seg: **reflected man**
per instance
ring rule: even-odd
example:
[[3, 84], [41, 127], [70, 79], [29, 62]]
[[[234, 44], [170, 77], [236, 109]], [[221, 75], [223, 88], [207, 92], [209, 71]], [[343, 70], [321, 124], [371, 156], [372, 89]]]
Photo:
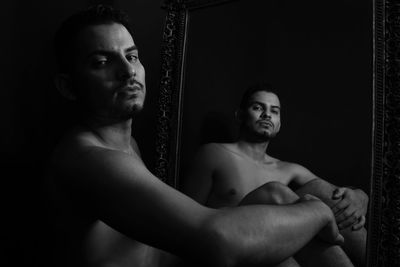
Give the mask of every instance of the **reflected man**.
[[147, 267], [162, 266], [165, 262], [159, 262], [159, 253], [154, 247], [164, 250], [183, 258], [192, 259], [201, 266], [267, 266], [280, 263], [295, 253], [316, 236], [331, 244], [344, 242], [334, 221], [333, 212], [325, 203], [308, 195], [300, 198], [294, 204], [285, 206], [253, 205], [223, 209], [213, 209], [204, 206], [162, 182], [149, 171], [142, 160], [137, 143], [132, 137], [133, 119], [143, 108], [146, 93], [145, 70], [139, 58], [139, 53], [126, 17], [123, 13], [108, 6], [98, 5], [72, 16], [64, 22], [56, 35], [56, 49], [60, 70], [55, 80], [57, 89], [71, 101], [75, 101], [80, 115], [78, 124], [66, 134], [54, 151], [49, 168], [48, 182], [57, 210], [55, 221], [57, 242], [54, 246], [56, 262], [53, 266], [128, 266]]
[[[281, 124], [280, 116], [281, 108], [280, 102], [278, 97], [267, 84], [261, 84], [249, 88], [244, 94], [236, 116], [240, 124], [238, 141], [231, 143], [212, 143], [202, 146], [199, 150], [190, 169], [189, 174], [183, 183], [183, 191], [200, 203], [214, 208], [231, 207], [246, 202], [246, 195], [258, 188], [259, 198], [260, 203], [281, 204], [288, 204], [296, 201], [297, 197], [292, 197], [294, 190], [299, 197], [305, 194], [311, 194], [323, 200], [334, 212], [337, 224], [345, 239], [343, 249], [355, 264], [364, 267], [366, 244], [366, 231], [364, 227], [365, 219], [368, 203], [368, 197], [362, 190], [343, 187], [339, 188], [318, 177], [304, 167], [298, 164], [282, 161], [269, 155], [267, 149], [270, 142], [279, 132]], [[302, 259], [301, 255], [297, 258]]]

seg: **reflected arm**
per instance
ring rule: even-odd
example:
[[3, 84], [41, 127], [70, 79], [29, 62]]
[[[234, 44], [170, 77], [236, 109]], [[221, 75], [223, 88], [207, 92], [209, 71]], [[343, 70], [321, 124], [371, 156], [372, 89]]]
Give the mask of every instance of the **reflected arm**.
[[[295, 192], [300, 196], [311, 194], [317, 196], [329, 206], [330, 206], [335, 215], [335, 218], [342, 235], [344, 236], [345, 240], [343, 247], [345, 251], [349, 256], [353, 262], [360, 266], [364, 266], [366, 255], [366, 244], [367, 232], [364, 226], [368, 203], [368, 196], [361, 189], [340, 188], [324, 180], [319, 178], [304, 168], [302, 168], [298, 173], [298, 179], [297, 183], [302, 184]], [[307, 177], [302, 179], [301, 177]]]
[[359, 217], [366, 215], [368, 204], [368, 196], [361, 189], [340, 188], [316, 176], [305, 168], [299, 165], [294, 165], [294, 177], [290, 185], [295, 185], [296, 189], [296, 193], [300, 196], [307, 194], [311, 194], [316, 196], [325, 202], [329, 206], [331, 207], [335, 215], [340, 228], [346, 228], [353, 225]]

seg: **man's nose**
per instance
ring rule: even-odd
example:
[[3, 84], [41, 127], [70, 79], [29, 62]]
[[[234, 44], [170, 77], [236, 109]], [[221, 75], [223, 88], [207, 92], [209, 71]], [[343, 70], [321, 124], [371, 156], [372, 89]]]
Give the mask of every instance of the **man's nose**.
[[271, 118], [271, 113], [268, 111], [266, 110], [262, 112], [261, 115], [262, 118]]
[[119, 78], [123, 80], [132, 78], [132, 77], [136, 76], [136, 71], [134, 67], [130, 62], [126, 60], [122, 60], [119, 67], [118, 74]]

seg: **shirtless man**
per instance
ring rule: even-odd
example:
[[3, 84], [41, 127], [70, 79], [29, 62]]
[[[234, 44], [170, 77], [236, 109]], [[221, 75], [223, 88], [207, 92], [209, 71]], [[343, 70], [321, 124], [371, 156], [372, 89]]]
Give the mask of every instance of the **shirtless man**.
[[237, 206], [248, 193], [264, 185], [265, 194], [262, 198], [264, 203], [289, 204], [288, 200], [275, 198], [276, 190], [292, 191], [287, 186], [295, 190], [298, 195], [311, 194], [318, 197], [331, 207], [335, 215], [338, 226], [346, 240], [343, 247], [346, 252], [357, 265], [364, 266], [366, 243], [366, 231], [363, 227], [368, 203], [368, 197], [361, 189], [339, 188], [319, 178], [303, 166], [293, 163], [282, 161], [271, 156], [266, 153], [270, 141], [279, 132], [281, 124], [280, 117], [280, 102], [277, 95], [265, 84], [249, 88], [244, 95], [236, 115], [240, 123], [240, 129], [238, 141], [234, 143], [210, 143], [201, 147], [194, 160], [188, 176], [183, 185], [183, 191], [200, 203], [214, 208], [229, 207]]
[[[142, 161], [138, 147], [132, 136], [133, 118], [143, 107], [146, 91], [144, 68], [139, 59], [139, 54], [124, 14], [107, 6], [98, 5], [74, 15], [65, 21], [56, 35], [56, 49], [60, 70], [55, 80], [56, 86], [62, 95], [75, 102], [81, 115], [79, 124], [66, 135], [56, 148], [49, 167], [49, 188], [52, 193], [57, 213], [54, 222], [57, 241], [54, 245], [55, 266], [122, 266], [148, 267], [159, 266], [166, 262], [159, 262], [158, 254], [154, 247], [162, 249], [183, 258], [190, 259], [202, 266], [267, 266], [280, 263], [295, 253], [316, 236], [331, 244], [341, 244], [343, 240], [334, 221], [334, 215], [327, 205], [312, 196], [297, 198], [294, 204], [285, 206], [271, 205], [251, 205], [253, 201], [250, 194], [246, 205], [222, 210], [205, 207], [161, 181], [150, 172]], [[342, 266], [351, 266], [344, 257]]]

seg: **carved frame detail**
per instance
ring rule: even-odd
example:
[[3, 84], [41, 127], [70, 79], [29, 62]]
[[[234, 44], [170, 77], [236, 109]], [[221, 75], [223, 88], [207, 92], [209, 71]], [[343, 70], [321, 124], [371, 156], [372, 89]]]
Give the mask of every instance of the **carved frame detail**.
[[374, 121], [373, 132], [374, 130], [373, 158], [370, 206], [370, 220], [368, 266], [400, 266], [400, 157], [400, 76], [400, 1], [380, 0], [374, 0], [374, 7]]

